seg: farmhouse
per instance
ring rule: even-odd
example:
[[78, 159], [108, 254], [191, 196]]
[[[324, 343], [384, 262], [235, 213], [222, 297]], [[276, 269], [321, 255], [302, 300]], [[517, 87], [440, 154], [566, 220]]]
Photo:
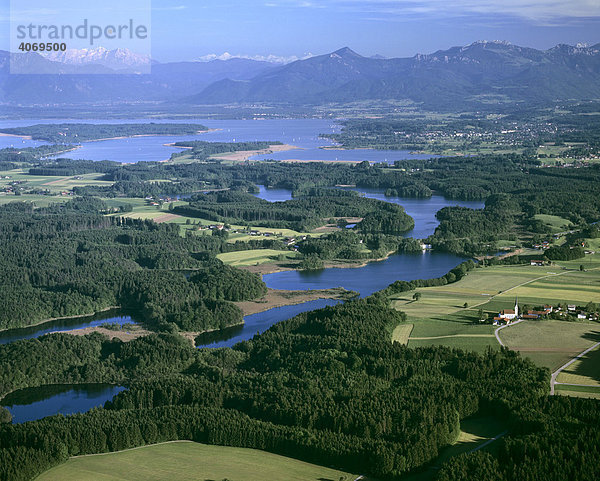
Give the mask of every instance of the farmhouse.
[[531, 260], [530, 263], [531, 266], [542, 266], [544, 265], [544, 261], [542, 260]]

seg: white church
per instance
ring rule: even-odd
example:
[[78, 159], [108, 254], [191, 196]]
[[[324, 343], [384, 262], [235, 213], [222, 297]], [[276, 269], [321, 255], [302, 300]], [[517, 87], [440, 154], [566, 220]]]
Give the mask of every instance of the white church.
[[508, 324], [513, 321], [519, 318], [519, 314], [518, 297], [515, 301], [515, 305], [513, 310], [509, 309], [505, 309], [500, 312], [498, 316], [494, 318], [494, 324], [500, 324], [501, 322], [505, 322]]

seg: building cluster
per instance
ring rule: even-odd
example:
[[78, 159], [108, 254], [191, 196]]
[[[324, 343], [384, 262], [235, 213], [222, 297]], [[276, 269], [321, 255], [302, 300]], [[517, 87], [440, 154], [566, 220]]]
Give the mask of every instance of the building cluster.
[[584, 309], [579, 308], [575, 305], [569, 305], [564, 308], [560, 306], [544, 305], [543, 308], [536, 310], [527, 309], [524, 313], [519, 310], [518, 300], [516, 299], [514, 309], [505, 309], [501, 311], [493, 319], [493, 325], [500, 326], [507, 325], [519, 320], [535, 320], [543, 318], [553, 313], [560, 317], [571, 318], [575, 317], [580, 320], [599, 321], [599, 316], [597, 312], [588, 312]]

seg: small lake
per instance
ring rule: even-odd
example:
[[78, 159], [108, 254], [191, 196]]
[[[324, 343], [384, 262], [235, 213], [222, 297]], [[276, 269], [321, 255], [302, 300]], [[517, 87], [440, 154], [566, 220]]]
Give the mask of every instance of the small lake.
[[398, 204], [404, 207], [406, 213], [414, 219], [415, 225], [414, 229], [406, 233], [403, 237], [410, 237], [423, 239], [433, 234], [439, 223], [436, 217], [436, 213], [444, 207], [453, 206], [458, 206], [467, 207], [473, 209], [483, 209], [485, 205], [483, 201], [473, 201], [451, 200], [439, 195], [434, 195], [429, 198], [421, 199], [409, 198], [390, 196], [385, 196], [384, 190], [377, 189], [352, 188], [357, 192], [361, 193], [367, 197], [380, 200], [391, 203]]
[[90, 327], [96, 327], [105, 324], [117, 324], [121, 326], [128, 324], [135, 324], [137, 323], [131, 316], [123, 315], [117, 310], [113, 310], [89, 316], [66, 319], [59, 319], [38, 325], [23, 328], [0, 331], [0, 344], [5, 344], [19, 340], [36, 338], [46, 334], [62, 331], [68, 331]]
[[106, 401], [111, 399], [120, 392], [126, 389], [125, 387], [106, 384], [82, 384], [78, 385], [50, 385], [32, 388], [21, 389], [8, 394], [0, 403], [10, 411], [13, 418], [12, 422], [16, 424], [39, 419], [57, 414], [66, 415], [85, 412], [95, 407], [103, 406]]
[[258, 185], [259, 191], [258, 193], [254, 194], [257, 197], [266, 200], [270, 202], [281, 202], [293, 199], [292, 198], [292, 191], [287, 189], [271, 188], [267, 188], [263, 185]]
[[232, 327], [224, 330], [212, 333], [207, 333], [201, 336], [197, 343], [197, 348], [213, 348], [230, 347], [239, 342], [251, 339], [254, 335], [264, 332], [273, 325], [279, 322], [293, 317], [304, 312], [315, 310], [328, 306], [334, 305], [340, 301], [328, 299], [320, 299], [299, 304], [274, 308], [266, 311], [244, 317], [244, 325]]
[[[400, 205], [404, 207], [406, 213], [414, 219], [415, 227], [403, 236], [423, 239], [434, 233], [435, 229], [440, 223], [436, 218], [436, 213], [444, 207], [453, 206], [458, 206], [467, 207], [473, 209], [482, 209], [485, 205], [483, 201], [473, 201], [451, 200], [439, 195], [434, 195], [429, 198], [420, 199], [390, 196], [385, 196], [384, 190], [380, 189], [348, 188], [344, 190], [353, 190], [362, 194], [366, 197]], [[258, 185], [259, 193], [255, 194], [259, 198], [272, 202], [278, 202], [292, 199], [292, 191], [287, 189], [277, 189], [267, 188], [262, 185]]]
[[[172, 153], [181, 150], [163, 145], [179, 141], [200, 140], [215, 142], [277, 141], [299, 147], [297, 149], [252, 157], [257, 160], [271, 159], [284, 160], [294, 159], [332, 161], [337, 160], [383, 162], [405, 159], [419, 159], [430, 158], [430, 155], [411, 154], [408, 150], [378, 150], [370, 149], [348, 150], [340, 149], [328, 150], [321, 147], [335, 147], [334, 143], [328, 139], [320, 138], [319, 134], [329, 134], [339, 132], [341, 127], [336, 121], [324, 119], [308, 119], [220, 120], [196, 118], [176, 119], [160, 118], [162, 119], [113, 119], [109, 120], [93, 119], [80, 120], [74, 119], [60, 119], [0, 120], [0, 128], [24, 126], [38, 124], [77, 123], [111, 124], [132, 123], [198, 123], [215, 130], [195, 135], [134, 137], [82, 143], [81, 147], [71, 152], [60, 154], [63, 158], [95, 160], [111, 160], [126, 163], [142, 161], [159, 161], [169, 159]], [[0, 142], [23, 146], [31, 146], [44, 144], [44, 142], [24, 141], [17, 137], [1, 137]]]
[[[325, 289], [335, 287], [343, 287], [360, 293], [362, 298], [386, 287], [396, 280], [426, 279], [442, 276], [465, 259], [449, 253], [427, 251], [419, 254], [396, 254], [383, 261], [371, 262], [362, 267], [354, 268], [331, 268], [314, 271], [286, 271], [264, 275], [263, 280], [269, 288], [292, 290]], [[461, 206], [477, 209], [484, 207], [484, 203], [475, 201], [458, 201], [445, 199], [443, 196], [435, 195], [427, 199], [421, 199], [394, 197], [386, 197], [382, 189], [353, 189], [367, 197], [401, 205], [415, 221], [414, 229], [406, 233], [405, 237], [425, 238], [432, 234], [439, 223], [434, 214], [445, 206]], [[258, 197], [273, 202], [291, 199], [291, 191], [286, 189], [267, 189], [263, 186], [259, 186]]]

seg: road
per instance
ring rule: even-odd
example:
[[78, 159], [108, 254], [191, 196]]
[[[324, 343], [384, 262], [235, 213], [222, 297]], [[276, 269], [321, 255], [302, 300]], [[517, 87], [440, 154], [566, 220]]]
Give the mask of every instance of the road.
[[498, 342], [501, 346], [506, 347], [504, 343], [501, 340], [499, 336], [498, 332], [503, 329], [520, 323], [524, 321], [522, 318], [518, 320], [510, 323], [499, 327], [494, 331], [495, 336]]
[[555, 394], [555, 385], [557, 376], [565, 369], [575, 362], [576, 360], [580, 359], [584, 356], [589, 352], [593, 350], [600, 345], [600, 341], [578, 355], [562, 366], [553, 373], [551, 377], [551, 389], [550, 394], [553, 395]]
[[475, 448], [467, 452], [467, 454], [468, 454], [472, 453], [481, 449], [500, 438], [508, 433], [508, 429], [492, 438], [481, 444]]

